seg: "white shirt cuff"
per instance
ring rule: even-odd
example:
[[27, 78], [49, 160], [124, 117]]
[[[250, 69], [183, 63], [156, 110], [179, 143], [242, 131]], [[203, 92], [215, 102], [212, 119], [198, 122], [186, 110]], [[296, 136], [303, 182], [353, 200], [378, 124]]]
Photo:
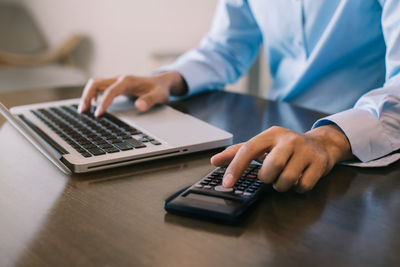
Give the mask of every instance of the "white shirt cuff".
[[[379, 120], [374, 115], [367, 111], [362, 109], [351, 109], [335, 114], [319, 120], [314, 124], [312, 128], [320, 127], [327, 124], [334, 123], [342, 130], [350, 142], [352, 153], [364, 163], [379, 159], [389, 154], [395, 150]], [[393, 156], [393, 163], [395, 160]], [[387, 162], [384, 163], [388, 166]]]

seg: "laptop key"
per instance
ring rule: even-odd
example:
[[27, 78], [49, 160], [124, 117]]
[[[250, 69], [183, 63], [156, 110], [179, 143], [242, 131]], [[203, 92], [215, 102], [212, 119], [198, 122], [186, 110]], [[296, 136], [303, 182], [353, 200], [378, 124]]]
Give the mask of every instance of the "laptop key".
[[96, 148], [89, 148], [87, 149], [91, 154], [96, 156], [101, 155], [107, 154], [105, 152], [99, 148], [95, 147]]
[[155, 140], [155, 139], [147, 135], [142, 135], [142, 137], [149, 141], [151, 141]]
[[96, 145], [100, 145], [99, 146], [108, 144], [105, 140], [101, 139], [103, 140], [94, 141], [93, 143], [95, 143]]
[[127, 143], [125, 142], [121, 142], [119, 143], [114, 143], [113, 145], [117, 147], [119, 149], [123, 151], [130, 150], [134, 148]]
[[93, 156], [89, 153], [85, 151], [86, 152], [81, 152], [81, 155], [86, 158]]
[[108, 153], [115, 153], [120, 151], [120, 150], [114, 147], [109, 147], [111, 148], [104, 148], [104, 151]]
[[129, 138], [131, 139], [124, 140], [136, 148], [142, 148], [146, 147], [146, 145], [139, 141], [133, 138]]
[[107, 140], [113, 144], [118, 143], [124, 142], [123, 141], [117, 138], [112, 138]]
[[86, 145], [81, 145], [86, 149], [98, 148], [97, 147], [97, 146], [93, 144], [84, 144]]
[[129, 128], [125, 128], [125, 129], [129, 134], [133, 135], [137, 135], [142, 134], [142, 132], [138, 130], [131, 127]]
[[76, 148], [76, 151], [80, 153], [83, 153], [87, 151], [82, 148]]
[[108, 143], [104, 144], [100, 144], [99, 147], [103, 149], [106, 149], [114, 147], [114, 146]]
[[160, 142], [156, 140], [151, 140], [153, 141], [149, 141], [154, 145], [161, 145], [161, 143]]
[[121, 135], [120, 137], [125, 140], [128, 139], [129, 139], [133, 136], [126, 134], [125, 135]]

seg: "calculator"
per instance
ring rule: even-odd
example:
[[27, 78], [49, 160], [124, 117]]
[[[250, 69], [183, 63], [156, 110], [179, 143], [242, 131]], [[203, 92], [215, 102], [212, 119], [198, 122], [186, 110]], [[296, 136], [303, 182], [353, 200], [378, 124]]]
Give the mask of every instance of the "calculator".
[[164, 201], [164, 207], [167, 212], [215, 221], [234, 224], [238, 223], [249, 208], [262, 196], [262, 192], [266, 190], [266, 185], [257, 178], [257, 174], [261, 166], [260, 164], [250, 164], [235, 185], [231, 188], [222, 187], [222, 179], [227, 167], [220, 167], [216, 169], [191, 186], [183, 189], [174, 194]]

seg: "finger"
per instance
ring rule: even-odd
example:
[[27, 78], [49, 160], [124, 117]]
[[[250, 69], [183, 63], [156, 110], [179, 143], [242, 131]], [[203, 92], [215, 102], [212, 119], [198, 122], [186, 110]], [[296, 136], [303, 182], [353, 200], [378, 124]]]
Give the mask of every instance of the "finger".
[[85, 111], [91, 106], [91, 102], [93, 98], [95, 98], [98, 92], [98, 91], [103, 90], [108, 86], [117, 80], [114, 78], [112, 79], [90, 79], [85, 86], [82, 95], [79, 105], [78, 110], [81, 113]]
[[301, 178], [296, 186], [296, 192], [300, 193], [304, 193], [311, 190], [322, 176], [323, 176], [323, 171], [321, 167], [317, 164], [314, 163], [309, 166], [303, 173]]
[[289, 160], [293, 153], [293, 147], [291, 146], [278, 145], [272, 149], [265, 158], [261, 167], [258, 173], [258, 178], [265, 183], [270, 183], [274, 182], [281, 173], [284, 168]]
[[148, 110], [156, 104], [165, 103], [167, 100], [169, 98], [158, 90], [153, 89], [146, 93], [138, 97], [138, 98], [135, 102], [135, 106], [140, 112], [144, 112]]
[[125, 91], [126, 86], [124, 84], [124, 80], [122, 79], [118, 79], [106, 89], [100, 103], [98, 105], [95, 112], [95, 116], [97, 117], [101, 116], [112, 102], [115, 97], [121, 94]]
[[223, 151], [215, 155], [211, 158], [211, 163], [215, 166], [227, 166], [232, 160], [243, 143], [239, 143], [241, 144], [237, 144], [230, 146]]
[[227, 169], [223, 178], [223, 185], [226, 187], [232, 187], [240, 177], [244, 171], [248, 166], [252, 160], [259, 157], [265, 153], [265, 151], [269, 149], [270, 144], [271, 140], [269, 140], [268, 136], [261, 134], [251, 139], [247, 142], [242, 145], [230, 163]]
[[97, 106], [97, 95], [96, 95], [91, 99], [90, 104], [91, 102], [91, 106]]
[[135, 107], [136, 107], [138, 111], [143, 112], [147, 111], [150, 108], [148, 103], [142, 98], [138, 98], [135, 102]]
[[284, 192], [288, 190], [295, 184], [296, 184], [302, 175], [304, 171], [308, 166], [310, 162], [305, 160], [303, 155], [293, 154], [276, 181], [273, 185], [274, 189], [279, 192]]
[[254, 159], [256, 161], [261, 164], [262, 164], [262, 163], [265, 159], [268, 154], [267, 152], [263, 153], [261, 155]]

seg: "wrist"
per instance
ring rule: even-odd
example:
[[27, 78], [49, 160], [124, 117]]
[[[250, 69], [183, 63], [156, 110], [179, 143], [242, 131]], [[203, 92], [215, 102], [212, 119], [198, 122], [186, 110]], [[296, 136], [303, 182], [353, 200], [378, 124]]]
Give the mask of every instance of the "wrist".
[[327, 153], [333, 164], [332, 165], [336, 164], [338, 162], [353, 159], [354, 157], [351, 151], [351, 147], [349, 142], [346, 136], [341, 129], [337, 126], [333, 124], [329, 124], [315, 128], [307, 132], [305, 135], [312, 138], [312, 139], [317, 141], [324, 149]]
[[167, 89], [170, 95], [177, 96], [181, 96], [186, 94], [188, 90], [186, 82], [179, 72], [175, 71], [168, 71], [160, 73], [153, 75], [153, 76], [163, 87]]

